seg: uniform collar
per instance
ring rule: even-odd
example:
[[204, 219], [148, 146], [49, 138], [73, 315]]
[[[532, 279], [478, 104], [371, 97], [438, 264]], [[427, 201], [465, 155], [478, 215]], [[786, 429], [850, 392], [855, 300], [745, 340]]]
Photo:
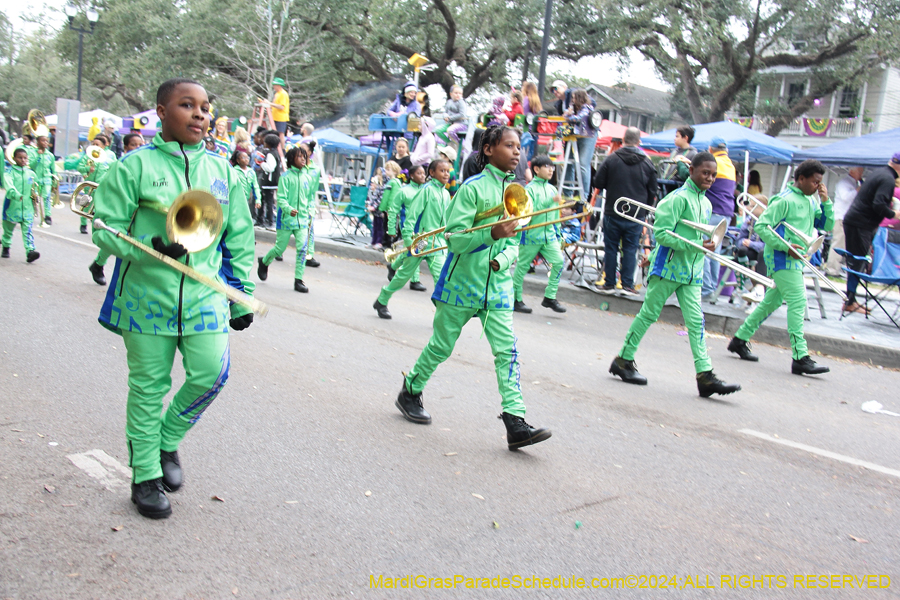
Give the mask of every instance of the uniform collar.
[[202, 141], [195, 145], [187, 145], [176, 141], [168, 142], [164, 141], [159, 132], [154, 137], [152, 143], [154, 147], [168, 154], [181, 157], [184, 154], [192, 155], [193, 154], [202, 154], [206, 152], [205, 146]]
[[690, 177], [684, 182], [684, 187], [693, 192], [701, 194], [705, 194], [705, 191], [699, 188]]
[[491, 174], [494, 178], [499, 180], [505, 183], [508, 182], [507, 180], [511, 181], [514, 175], [512, 173], [508, 173], [504, 172], [492, 165], [493, 164], [488, 163], [485, 167], [483, 172], [487, 172]]

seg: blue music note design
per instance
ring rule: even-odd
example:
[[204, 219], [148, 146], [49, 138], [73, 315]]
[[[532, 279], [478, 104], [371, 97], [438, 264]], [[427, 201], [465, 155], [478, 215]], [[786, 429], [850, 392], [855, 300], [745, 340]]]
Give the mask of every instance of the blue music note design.
[[[195, 331], [200, 332], [204, 330], [215, 330], [219, 327], [217, 314], [215, 311], [213, 306], [209, 305], [200, 307], [200, 312], [201, 322], [193, 327]], [[207, 317], [210, 317], [211, 322], [207, 324]]]
[[[163, 317], [163, 314], [160, 303], [159, 301], [148, 301], [148, 308], [150, 312], [145, 316], [146, 319], [159, 318]], [[153, 305], [156, 305], [155, 311]]]

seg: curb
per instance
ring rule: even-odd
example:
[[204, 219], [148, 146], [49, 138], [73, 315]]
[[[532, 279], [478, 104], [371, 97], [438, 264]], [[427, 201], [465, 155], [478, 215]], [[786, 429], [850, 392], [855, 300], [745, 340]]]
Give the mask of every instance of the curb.
[[[900, 348], [890, 347], [810, 333], [804, 333], [810, 352], [891, 368], [900, 369]], [[603, 295], [576, 287], [564, 278], [560, 283], [557, 297], [561, 302], [580, 305], [599, 310], [634, 316], [642, 305], [642, 299], [625, 298], [614, 295]], [[353, 259], [375, 264], [384, 264], [383, 252], [325, 237], [316, 239], [316, 252], [340, 258]], [[731, 315], [727, 308], [708, 307], [704, 305], [705, 326], [707, 331], [731, 337], [747, 317], [742, 313], [738, 316]], [[763, 324], [754, 335], [754, 341], [786, 348], [790, 347], [789, 335], [785, 329]], [[522, 288], [525, 294], [542, 297], [547, 281], [539, 277], [527, 275]], [[684, 326], [684, 321], [680, 310], [676, 305], [668, 304], [663, 308], [659, 321]], [[275, 244], [275, 231], [256, 229], [256, 239]], [[421, 268], [427, 272], [427, 268], [424, 263]]]

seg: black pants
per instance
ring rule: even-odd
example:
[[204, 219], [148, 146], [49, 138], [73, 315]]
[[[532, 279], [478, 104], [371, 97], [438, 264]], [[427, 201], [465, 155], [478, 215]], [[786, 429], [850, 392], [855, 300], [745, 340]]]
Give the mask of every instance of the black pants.
[[257, 225], [264, 226], [274, 227], [275, 223], [275, 199], [276, 189], [264, 188], [261, 191], [261, 203], [262, 205], [257, 214]]
[[[873, 230], [861, 228], [851, 225], [844, 221], [843, 226], [845, 237], [845, 246], [847, 251], [856, 256], [865, 256], [869, 253], [877, 228]], [[858, 276], [848, 272], [847, 283], [847, 293], [848, 303], [852, 303], [856, 301], [856, 292], [859, 281]], [[858, 272], [867, 272], [869, 263], [865, 261], [848, 258], [847, 263], [848, 268]]]
[[767, 273], [767, 269], [764, 258], [755, 250], [749, 247], [740, 246], [736, 249], [735, 254], [738, 258], [746, 257], [748, 261], [756, 261], [755, 271], [765, 277]]

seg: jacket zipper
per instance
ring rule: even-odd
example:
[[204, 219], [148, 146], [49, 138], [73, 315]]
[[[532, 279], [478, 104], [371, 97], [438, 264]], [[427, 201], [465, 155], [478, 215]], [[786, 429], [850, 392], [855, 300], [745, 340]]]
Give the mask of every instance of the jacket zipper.
[[[179, 286], [178, 309], [177, 330], [178, 336], [181, 336], [183, 329], [183, 290], [185, 279], [185, 275], [182, 273]], [[185, 179], [188, 190], [192, 189], [189, 176], [189, 160], [182, 143], [179, 143], [180, 148], [184, 158], [185, 164]], [[189, 254], [185, 254], [185, 265], [189, 265]]]

